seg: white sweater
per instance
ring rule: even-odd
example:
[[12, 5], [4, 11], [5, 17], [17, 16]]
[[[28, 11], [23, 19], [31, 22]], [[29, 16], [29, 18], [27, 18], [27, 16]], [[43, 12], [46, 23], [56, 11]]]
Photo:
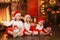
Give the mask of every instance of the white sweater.
[[15, 25], [19, 28], [18, 29], [14, 29], [14, 32], [18, 32], [20, 28], [23, 28], [23, 22], [21, 21], [15, 21], [13, 20], [9, 22], [8, 23], [3, 21], [2, 23], [6, 26], [8, 26], [12, 25], [13, 29]]
[[24, 26], [27, 31], [32, 33], [32, 31], [30, 31], [30, 23], [25, 22], [24, 25]]
[[36, 29], [40, 30], [44, 29], [42, 28], [44, 27], [37, 24]]

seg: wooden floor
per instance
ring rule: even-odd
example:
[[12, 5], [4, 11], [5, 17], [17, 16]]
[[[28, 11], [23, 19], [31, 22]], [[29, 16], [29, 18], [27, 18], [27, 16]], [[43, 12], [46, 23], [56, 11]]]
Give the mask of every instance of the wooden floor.
[[60, 28], [56, 26], [57, 27], [53, 27], [53, 35], [51, 36], [26, 36], [13, 38], [11, 37], [5, 37], [5, 36], [4, 32], [0, 32], [0, 40], [60, 40]]

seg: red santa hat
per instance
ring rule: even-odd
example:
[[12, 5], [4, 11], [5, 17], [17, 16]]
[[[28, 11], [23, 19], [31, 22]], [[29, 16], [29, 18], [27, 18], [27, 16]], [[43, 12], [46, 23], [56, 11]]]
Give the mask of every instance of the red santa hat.
[[38, 22], [43, 21], [44, 21], [44, 18], [43, 17], [39, 17], [38, 20]]
[[52, 8], [48, 8], [47, 11], [50, 11], [51, 9]]
[[17, 10], [14, 14], [14, 18], [15, 17], [19, 15], [21, 15], [21, 12], [20, 14]]
[[28, 17], [32, 18], [31, 17], [29, 14], [25, 15], [24, 20], [25, 22], [27, 18]]

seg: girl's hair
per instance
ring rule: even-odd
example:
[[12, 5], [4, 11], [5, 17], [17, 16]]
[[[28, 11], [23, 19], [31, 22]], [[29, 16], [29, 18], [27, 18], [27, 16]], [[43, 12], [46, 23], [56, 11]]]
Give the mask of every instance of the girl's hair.
[[30, 18], [33, 20], [30, 22], [34, 22], [34, 18]]
[[20, 19], [23, 23], [24, 23], [24, 19]]
[[[24, 24], [24, 19], [19, 19], [20, 22], [21, 20]], [[16, 20], [17, 19], [13, 20], [16, 21]]]

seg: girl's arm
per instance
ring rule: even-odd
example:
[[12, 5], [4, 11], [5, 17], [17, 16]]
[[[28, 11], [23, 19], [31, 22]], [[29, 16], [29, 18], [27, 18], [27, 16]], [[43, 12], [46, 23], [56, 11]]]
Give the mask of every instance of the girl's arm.
[[24, 28], [29, 32], [32, 33], [32, 31], [31, 31], [27, 28], [26, 28], [24, 24]]
[[14, 20], [13, 20], [9, 22], [3, 21], [2, 22], [5, 26], [9, 26], [13, 24]]

